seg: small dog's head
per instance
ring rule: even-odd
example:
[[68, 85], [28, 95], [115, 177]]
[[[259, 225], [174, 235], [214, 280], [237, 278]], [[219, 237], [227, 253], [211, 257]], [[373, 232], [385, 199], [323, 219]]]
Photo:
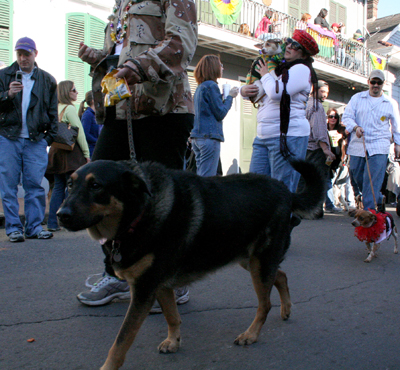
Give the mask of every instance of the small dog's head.
[[260, 44], [254, 45], [259, 48], [260, 48], [260, 54], [270, 56], [280, 54], [282, 51], [281, 45], [282, 41], [281, 39], [269, 39]]
[[361, 226], [365, 228], [368, 228], [372, 226], [376, 223], [377, 219], [376, 214], [375, 216], [372, 212], [358, 209], [359, 210], [353, 210], [349, 212], [349, 215], [356, 218], [351, 222], [354, 227], [358, 227]]
[[[120, 221], [124, 212], [129, 208], [129, 212], [135, 216], [135, 211], [138, 215], [143, 208], [145, 193], [150, 194], [147, 186], [145, 180], [138, 175], [126, 162], [118, 162], [101, 160], [90, 163], [80, 168], [72, 174], [68, 182], [68, 189], [69, 195], [57, 213], [60, 223], [69, 230], [76, 231], [89, 228], [102, 223], [102, 229], [112, 228], [114, 232]], [[99, 239], [105, 235], [92, 235], [94, 238]]]

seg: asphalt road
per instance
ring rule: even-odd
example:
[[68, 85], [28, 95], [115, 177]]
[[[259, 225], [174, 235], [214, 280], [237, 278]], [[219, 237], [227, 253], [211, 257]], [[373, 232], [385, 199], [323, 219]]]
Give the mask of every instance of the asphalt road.
[[[264, 369], [273, 370], [333, 369], [390, 370], [400, 369], [400, 255], [393, 254], [393, 238], [383, 243], [378, 257], [369, 264], [362, 262], [366, 256], [365, 246], [355, 238], [350, 218], [345, 215], [326, 215], [323, 220], [303, 221], [293, 232], [292, 244], [281, 267], [288, 275], [293, 307], [291, 318], [287, 321], [281, 321], [279, 313], [279, 297], [274, 289], [272, 298], [273, 306], [257, 344], [243, 348], [232, 344], [236, 336], [245, 330], [254, 318], [257, 303], [249, 274], [238, 266], [230, 266], [191, 286], [189, 303], [179, 307], [182, 318], [182, 346], [177, 354], [159, 355], [156, 347], [166, 336], [167, 327], [163, 315], [152, 315], [147, 318], [127, 356], [123, 369], [162, 370]], [[18, 369], [73, 370], [98, 369], [103, 363], [121, 324], [129, 302], [119, 301], [103, 307], [85, 307], [76, 300], [75, 295], [85, 288], [84, 283], [88, 274], [102, 272], [102, 254], [99, 245], [88, 237], [85, 231], [74, 233], [63, 231], [56, 233], [54, 239], [45, 241], [28, 240], [23, 243], [11, 244], [1, 228], [0, 236], [0, 370]]]

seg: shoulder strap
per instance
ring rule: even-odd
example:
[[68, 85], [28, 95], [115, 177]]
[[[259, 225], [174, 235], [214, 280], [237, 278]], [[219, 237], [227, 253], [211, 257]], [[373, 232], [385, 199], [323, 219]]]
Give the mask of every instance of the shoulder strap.
[[61, 122], [66, 109], [68, 106], [69, 105], [66, 105], [59, 115], [59, 122]]

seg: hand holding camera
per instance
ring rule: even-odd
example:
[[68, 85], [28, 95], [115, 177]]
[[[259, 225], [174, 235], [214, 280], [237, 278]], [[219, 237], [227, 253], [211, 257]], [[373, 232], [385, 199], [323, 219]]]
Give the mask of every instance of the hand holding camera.
[[22, 73], [21, 71], [17, 71], [16, 74], [15, 81], [11, 82], [9, 86], [9, 88], [8, 95], [10, 99], [13, 99], [17, 94], [23, 90], [22, 77]]

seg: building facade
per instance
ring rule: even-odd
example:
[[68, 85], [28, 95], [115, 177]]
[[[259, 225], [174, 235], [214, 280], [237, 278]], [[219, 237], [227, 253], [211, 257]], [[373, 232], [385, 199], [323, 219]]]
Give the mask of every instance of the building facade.
[[[354, 93], [367, 89], [367, 77], [372, 68], [368, 43], [359, 43], [351, 38], [358, 30], [363, 36], [367, 37], [368, 6], [372, 3], [378, 4], [377, 0], [262, 0], [238, 0], [233, 3], [241, 5], [227, 24], [216, 11], [211, 2], [216, 0], [195, 0], [198, 14], [199, 36], [199, 44], [194, 58], [188, 70], [193, 90], [197, 87], [191, 73], [201, 57], [206, 54], [219, 54], [224, 65], [224, 75], [219, 84], [228, 83], [232, 86], [241, 86], [245, 81], [246, 75], [253, 59], [258, 56], [258, 50], [255, 46], [259, 41], [255, 37], [239, 33], [240, 26], [246, 24], [253, 35], [264, 14], [268, 13], [274, 22], [274, 28], [271, 32], [282, 37], [291, 36], [303, 12], [311, 14], [313, 21], [322, 7], [328, 10], [328, 24], [344, 22], [343, 42], [346, 58], [345, 63], [338, 63], [335, 44], [332, 40], [314, 31], [320, 45], [321, 52], [315, 59], [314, 66], [319, 78], [330, 83], [330, 95], [326, 104], [342, 111]], [[91, 83], [88, 66], [81, 62], [77, 56], [80, 41], [96, 48], [102, 48], [107, 17], [112, 13], [113, 0], [37, 0], [33, 1], [17, 0], [0, 0], [0, 60], [5, 66], [15, 61], [14, 44], [21, 37], [28, 36], [35, 40], [39, 53], [37, 59], [38, 65], [55, 76], [58, 81], [66, 79], [73, 80], [80, 94], [78, 100], [83, 100], [85, 92], [90, 89]], [[225, 142], [222, 146], [221, 155], [223, 173], [247, 172], [252, 152], [252, 143], [256, 133], [256, 109], [248, 102], [237, 96], [230, 111], [224, 121]], [[386, 87], [386, 93], [392, 95], [396, 75], [387, 71], [389, 82]], [[383, 58], [378, 49], [374, 51], [376, 56]], [[398, 101], [399, 93], [395, 90], [394, 94]]]

